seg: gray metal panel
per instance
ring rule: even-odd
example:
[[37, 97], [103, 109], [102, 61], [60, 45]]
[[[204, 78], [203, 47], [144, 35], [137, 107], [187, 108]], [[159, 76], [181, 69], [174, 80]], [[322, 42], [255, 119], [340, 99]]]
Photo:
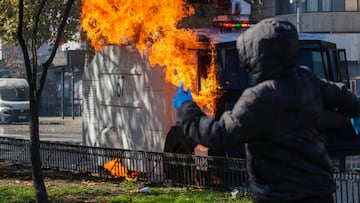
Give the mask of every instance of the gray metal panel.
[[143, 87], [143, 76], [135, 74], [100, 74], [99, 78], [99, 82], [100, 92], [98, 92], [98, 100], [101, 105], [120, 106], [125, 108], [127, 107], [131, 108], [138, 107], [142, 107]]
[[96, 112], [97, 104], [97, 97], [96, 99], [97, 92], [96, 87], [95, 85], [90, 83], [84, 82], [84, 100], [83, 104], [84, 112], [84, 118], [87, 122], [91, 123], [95, 123], [97, 120]]

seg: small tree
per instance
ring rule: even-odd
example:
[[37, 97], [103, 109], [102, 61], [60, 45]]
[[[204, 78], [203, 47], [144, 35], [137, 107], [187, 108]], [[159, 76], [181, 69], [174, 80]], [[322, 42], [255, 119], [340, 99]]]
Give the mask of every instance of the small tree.
[[[25, 20], [24, 11], [24, 0], [19, 0], [18, 5], [18, 23], [16, 36], [23, 53], [28, 82], [29, 84], [30, 98], [30, 150], [32, 169], [33, 183], [34, 185], [36, 202], [48, 202], [48, 195], [44, 182], [41, 167], [41, 165], [39, 131], [39, 103], [41, 95], [45, 82], [48, 70], [55, 56], [58, 46], [61, 41], [65, 26], [70, 15], [70, 12], [75, 0], [67, 0], [65, 4], [65, 8], [59, 20], [59, 24], [53, 26], [51, 31], [56, 34], [52, 49], [48, 58], [43, 64], [38, 64], [37, 58], [37, 54], [39, 30], [39, 26], [42, 18], [48, 18], [48, 15], [43, 15], [46, 4], [49, 0], [42, 0], [36, 5], [31, 28], [30, 36], [28, 39], [24, 34], [24, 18]], [[39, 67], [41, 67], [40, 83], [37, 78]], [[30, 24], [26, 24], [27, 30]], [[30, 41], [25, 41], [26, 39]]]

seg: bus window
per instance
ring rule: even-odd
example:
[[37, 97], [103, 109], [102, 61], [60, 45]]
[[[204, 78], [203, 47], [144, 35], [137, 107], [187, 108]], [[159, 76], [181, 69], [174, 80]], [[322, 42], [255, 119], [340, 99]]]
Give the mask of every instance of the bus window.
[[329, 50], [329, 59], [330, 64], [328, 68], [329, 76], [329, 80], [337, 82], [341, 81], [339, 77], [340, 77], [338, 73], [339, 73], [338, 66], [338, 59], [336, 50]]
[[314, 66], [314, 70], [313, 70], [315, 74], [316, 75], [321, 78], [328, 79], [329, 81], [329, 74], [328, 70], [330, 69], [329, 66], [330, 63], [328, 62], [329, 58], [328, 52], [327, 51], [324, 51], [320, 52], [313, 52], [314, 56], [314, 61], [315, 65]]
[[349, 89], [350, 87], [349, 80], [349, 76], [347, 62], [346, 52], [345, 49], [341, 49], [337, 50], [339, 58], [339, 72], [338, 70], [339, 77], [339, 81], [341, 81], [346, 84]]
[[242, 64], [240, 64], [239, 59], [238, 53], [236, 49], [229, 49], [225, 51], [225, 58], [224, 62], [225, 62], [224, 66], [225, 76], [224, 87], [227, 89], [244, 89], [249, 86], [249, 84], [247, 74]]

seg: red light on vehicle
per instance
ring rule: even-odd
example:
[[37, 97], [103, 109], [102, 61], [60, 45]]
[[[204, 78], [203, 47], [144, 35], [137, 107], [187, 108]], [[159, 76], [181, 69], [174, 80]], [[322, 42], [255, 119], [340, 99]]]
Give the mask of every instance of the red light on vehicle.
[[236, 22], [225, 22], [217, 21], [213, 23], [213, 26], [219, 28], [248, 28], [250, 27], [250, 23]]
[[250, 26], [250, 24], [248, 23], [242, 23], [241, 26], [243, 28], [249, 28]]
[[235, 26], [235, 24], [231, 23], [222, 23], [222, 27], [227, 28], [234, 28]]

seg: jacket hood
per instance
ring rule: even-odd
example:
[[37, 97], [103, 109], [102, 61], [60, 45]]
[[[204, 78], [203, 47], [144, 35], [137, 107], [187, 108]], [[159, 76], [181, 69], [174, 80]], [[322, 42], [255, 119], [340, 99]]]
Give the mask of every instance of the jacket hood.
[[259, 83], [265, 80], [272, 79], [290, 74], [296, 71], [296, 64], [299, 51], [298, 33], [294, 25], [287, 21], [272, 18], [268, 18], [261, 21], [251, 28], [246, 31], [237, 38], [237, 46], [240, 61], [244, 66], [248, 73], [249, 73], [253, 76], [256, 83]]

